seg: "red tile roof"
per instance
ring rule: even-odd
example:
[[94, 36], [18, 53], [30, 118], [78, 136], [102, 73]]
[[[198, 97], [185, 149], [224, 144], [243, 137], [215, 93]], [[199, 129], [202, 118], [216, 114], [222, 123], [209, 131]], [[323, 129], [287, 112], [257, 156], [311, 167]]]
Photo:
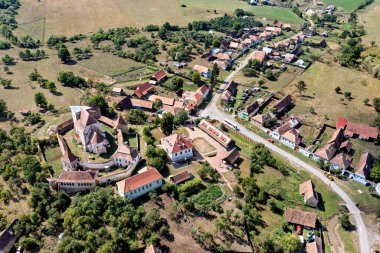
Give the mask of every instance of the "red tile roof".
[[317, 218], [316, 214], [311, 212], [307, 212], [291, 208], [286, 208], [285, 213], [285, 221], [293, 224], [300, 225], [308, 227], [315, 228], [317, 220]]
[[161, 174], [158, 172], [156, 168], [153, 168], [139, 174], [137, 174], [126, 179], [118, 182], [117, 183], [118, 188], [122, 190], [123, 193], [126, 193], [136, 189], [142, 186], [146, 185], [155, 181], [163, 178]]
[[266, 53], [262, 51], [257, 51], [252, 58], [252, 59], [256, 59], [257, 60], [261, 63], [263, 63], [266, 58]]
[[202, 120], [199, 124], [198, 127], [204, 131], [213, 138], [226, 147], [229, 146], [232, 141], [232, 140], [228, 135], [223, 133], [222, 131], [218, 129], [207, 121], [206, 120]]
[[372, 168], [373, 159], [372, 155], [368, 152], [364, 153], [363, 153], [360, 158], [358, 163], [355, 168], [355, 173], [363, 175], [366, 177], [367, 177], [370, 172], [371, 166]]
[[141, 84], [136, 88], [135, 92], [134, 92], [137, 97], [140, 98], [141, 98], [147, 94], [148, 94], [149, 91], [153, 89], [153, 87], [150, 83], [146, 82], [142, 84]]
[[288, 95], [286, 96], [275, 105], [274, 108], [275, 108], [277, 112], [281, 112], [283, 110], [292, 103], [292, 99], [291, 95]]
[[340, 129], [345, 129], [347, 123], [347, 119], [343, 117], [339, 117], [337, 123], [336, 122], [336, 127], [337, 129], [342, 128]]
[[318, 149], [314, 154], [326, 160], [331, 160], [335, 154], [337, 150], [334, 144], [327, 144], [322, 148]]
[[161, 100], [163, 104], [173, 106], [175, 101], [173, 98], [163, 97], [164, 96], [151, 95], [148, 99], [148, 100], [153, 102], [157, 99]]
[[192, 178], [191, 172], [190, 174], [188, 171], [184, 171], [176, 175], [170, 177], [170, 180], [175, 184], [179, 184]]
[[169, 153], [177, 153], [184, 150], [190, 149], [194, 147], [190, 139], [189, 139], [182, 134], [173, 134], [173, 135], [166, 137], [161, 140], [162, 145], [167, 149]]
[[152, 75], [152, 78], [157, 79], [155, 80], [159, 81], [167, 77], [167, 73], [163, 70], [161, 70], [156, 73]]
[[355, 123], [351, 122], [348, 122], [347, 125], [345, 132], [345, 134], [349, 135], [350, 136], [353, 134], [359, 135], [359, 137], [367, 139], [373, 138], [371, 139], [376, 139], [379, 133], [378, 134], [378, 130], [376, 127], [372, 127], [362, 124]]
[[342, 153], [340, 153], [337, 155], [330, 161], [331, 163], [336, 165], [343, 169], [347, 169], [350, 165], [352, 161], [352, 158]]
[[95, 183], [95, 179], [97, 174], [96, 172], [88, 171], [66, 171], [62, 172], [57, 180], [57, 182], [80, 182]]
[[151, 109], [153, 108], [153, 102], [149, 101], [147, 101], [139, 99], [135, 99], [131, 98], [130, 101], [132, 106], [134, 107], [138, 107], [142, 108]]

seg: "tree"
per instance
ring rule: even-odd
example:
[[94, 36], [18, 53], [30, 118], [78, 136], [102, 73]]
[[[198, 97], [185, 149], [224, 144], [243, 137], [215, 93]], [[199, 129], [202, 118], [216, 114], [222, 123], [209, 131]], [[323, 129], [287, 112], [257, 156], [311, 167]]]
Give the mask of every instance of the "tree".
[[345, 95], [346, 99], [350, 100], [351, 98], [351, 94], [352, 96], [351, 92], [344, 92], [344, 97]]
[[34, 69], [29, 75], [29, 79], [32, 81], [36, 81], [40, 78], [42, 77], [37, 70], [38, 69]]
[[374, 78], [380, 78], [380, 64], [378, 64], [372, 68], [372, 74]]
[[267, 71], [266, 69], [264, 73], [265, 77], [269, 80], [274, 80], [275, 78], [274, 74], [273, 73], [270, 69], [267, 69]]
[[14, 61], [14, 58], [10, 56], [7, 54], [3, 57], [2, 58], [2, 62], [6, 65], [12, 65]]
[[69, 71], [66, 72], [59, 72], [57, 80], [64, 86], [76, 88], [82, 88], [87, 86], [86, 80], [78, 76], [75, 76], [73, 72]]
[[299, 80], [301, 81], [297, 81], [299, 82], [295, 84], [295, 86], [299, 92], [300, 94], [306, 90], [307, 88], [307, 87], [306, 83], [302, 80]]
[[370, 105], [368, 104], [370, 100], [367, 98], [363, 100], [363, 102], [366, 106]]
[[50, 93], [51, 93], [55, 94], [57, 90], [55, 83], [51, 81], [48, 81], [47, 83], [47, 87]]
[[146, 124], [147, 115], [146, 114], [144, 111], [136, 109], [132, 109], [128, 111], [126, 117], [127, 121], [131, 124], [141, 125]]
[[377, 182], [380, 181], [380, 165], [375, 165], [370, 172], [370, 176], [373, 180]]
[[168, 81], [164, 83], [164, 87], [165, 87], [170, 90], [173, 91], [177, 91], [182, 87], [183, 83], [183, 79], [179, 78], [181, 77], [175, 76], [173, 77]]
[[372, 47], [374, 47], [376, 43], [376, 42], [372, 40], [370, 43]]
[[35, 96], [34, 100], [36, 105], [42, 108], [46, 108], [48, 103], [47, 102], [46, 98], [45, 98], [44, 94], [39, 92], [40, 93], [36, 93]]
[[91, 104], [99, 107], [103, 115], [108, 113], [108, 104], [103, 94], [97, 94], [91, 97], [86, 100], [86, 104]]
[[193, 71], [192, 77], [192, 81], [197, 84], [199, 84], [201, 81], [201, 77], [199, 72], [195, 71], [194, 73]]
[[0, 78], [0, 85], [1, 85], [6, 89], [10, 88], [11, 86], [12, 80], [10, 79], [6, 79]]
[[69, 51], [66, 47], [62, 45], [58, 50], [58, 58], [65, 63], [71, 60], [71, 56]]
[[[6, 116], [8, 109], [6, 103], [3, 99], [0, 99], [0, 117], [2, 117]], [[1, 137], [1, 133], [0, 135]]]
[[284, 249], [286, 253], [292, 253], [302, 248], [297, 234], [295, 233], [288, 233], [284, 235], [282, 239], [282, 244]]
[[380, 112], [380, 98], [374, 98], [373, 101], [373, 105], [377, 112]]
[[154, 102], [153, 103], [153, 107], [156, 111], [160, 109], [161, 107], [162, 109], [163, 104], [161, 100], [157, 98], [156, 98]]
[[341, 214], [343, 215], [339, 216], [339, 220], [340, 224], [343, 229], [347, 230], [351, 227], [351, 223], [349, 219], [349, 215], [345, 213], [346, 214]]
[[183, 109], [179, 109], [175, 117], [174, 118], [174, 124], [177, 125], [181, 125], [185, 124], [189, 117], [188, 118], [188, 113]]
[[218, 65], [215, 63], [214, 62], [213, 68], [211, 72], [210, 79], [211, 86], [213, 86], [213, 87], [217, 84], [220, 71]]
[[170, 135], [172, 132], [173, 131], [174, 117], [171, 113], [164, 113], [161, 120], [161, 128], [162, 132], [166, 135]]

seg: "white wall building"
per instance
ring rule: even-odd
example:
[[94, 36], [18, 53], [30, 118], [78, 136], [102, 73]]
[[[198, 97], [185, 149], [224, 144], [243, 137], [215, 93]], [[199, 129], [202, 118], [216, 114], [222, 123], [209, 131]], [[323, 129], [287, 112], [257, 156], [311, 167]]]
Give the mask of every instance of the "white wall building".
[[193, 147], [194, 147], [190, 139], [189, 139], [182, 134], [174, 134], [172, 135], [161, 139], [161, 144], [164, 149], [172, 161], [173, 162], [177, 162], [193, 157]]
[[137, 198], [145, 194], [162, 186], [163, 182], [163, 178], [161, 174], [154, 168], [148, 168], [148, 170], [118, 182], [117, 183], [117, 190], [119, 195], [126, 198], [133, 199]]

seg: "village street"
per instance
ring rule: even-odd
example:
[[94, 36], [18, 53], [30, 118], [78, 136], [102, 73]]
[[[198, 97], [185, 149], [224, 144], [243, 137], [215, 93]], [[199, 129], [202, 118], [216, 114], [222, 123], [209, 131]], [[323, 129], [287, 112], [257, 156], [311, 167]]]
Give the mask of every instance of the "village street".
[[[201, 114], [201, 116], [205, 117], [207, 116], [213, 119], [219, 120], [222, 123], [226, 118], [237, 125], [241, 133], [258, 143], [262, 143], [271, 150], [271, 151], [281, 155], [290, 161], [290, 162], [316, 176], [327, 185], [340, 196], [350, 212], [355, 221], [355, 223], [359, 237], [359, 247], [361, 253], [370, 253], [370, 243], [368, 233], [359, 209], [345, 191], [334, 182], [330, 181], [320, 170], [291, 154], [258, 135], [252, 132], [237, 122], [233, 116], [225, 112], [221, 111], [217, 108], [217, 103], [221, 95], [220, 93], [216, 93], [211, 101]], [[236, 74], [246, 66], [256, 51], [251, 52], [253, 53], [248, 54], [244, 60], [240, 64], [224, 81], [224, 83], [220, 86], [220, 90], [223, 90], [227, 83], [233, 79]]]

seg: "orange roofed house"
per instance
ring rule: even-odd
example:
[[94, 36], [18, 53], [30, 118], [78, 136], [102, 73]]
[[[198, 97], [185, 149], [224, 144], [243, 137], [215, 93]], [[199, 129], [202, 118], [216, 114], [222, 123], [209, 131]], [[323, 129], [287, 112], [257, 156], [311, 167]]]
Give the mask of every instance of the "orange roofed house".
[[310, 180], [299, 185], [299, 189], [300, 193], [304, 198], [304, 201], [305, 205], [312, 207], [317, 207], [318, 203], [318, 196], [315, 190], [315, 187], [312, 181]]
[[305, 228], [310, 228], [315, 229], [317, 224], [317, 217], [315, 213], [303, 211], [291, 208], [286, 208], [285, 211], [285, 221], [291, 224], [298, 225], [299, 225]]
[[200, 75], [206, 78], [209, 78], [211, 73], [209, 69], [210, 68], [208, 68], [204, 66], [198, 65], [194, 65], [193, 70], [193, 71], [197, 71]]
[[182, 97], [184, 104], [186, 110], [189, 111], [196, 108], [206, 99], [208, 95], [210, 90], [208, 86], [204, 85], [203, 85], [195, 92], [188, 91], [184, 91], [182, 94]]
[[163, 179], [162, 175], [158, 172], [156, 168], [148, 168], [148, 170], [118, 182], [117, 183], [117, 189], [118, 193], [121, 197], [125, 197], [130, 199], [134, 199], [139, 197], [147, 193], [160, 187], [163, 183]]
[[193, 147], [194, 147], [190, 139], [189, 139], [182, 134], [174, 134], [167, 137], [161, 139], [161, 144], [164, 150], [165, 150], [172, 161], [173, 162], [177, 162], [193, 157]]
[[153, 88], [153, 87], [150, 83], [146, 82], [145, 83], [138, 85], [138, 86], [135, 90], [134, 94], [139, 98], [141, 99], [142, 98], [148, 94]]
[[159, 84], [164, 82], [166, 81], [168, 77], [167, 74], [164, 70], [161, 70], [151, 76], [149, 83], [155, 85], [155, 84]]
[[362, 124], [357, 123], [349, 122], [346, 118], [340, 117], [337, 122], [336, 127], [344, 130], [344, 135], [346, 138], [351, 137], [358, 137], [359, 139], [366, 140], [376, 139], [378, 137], [379, 133], [377, 128], [376, 127], [372, 127]]

